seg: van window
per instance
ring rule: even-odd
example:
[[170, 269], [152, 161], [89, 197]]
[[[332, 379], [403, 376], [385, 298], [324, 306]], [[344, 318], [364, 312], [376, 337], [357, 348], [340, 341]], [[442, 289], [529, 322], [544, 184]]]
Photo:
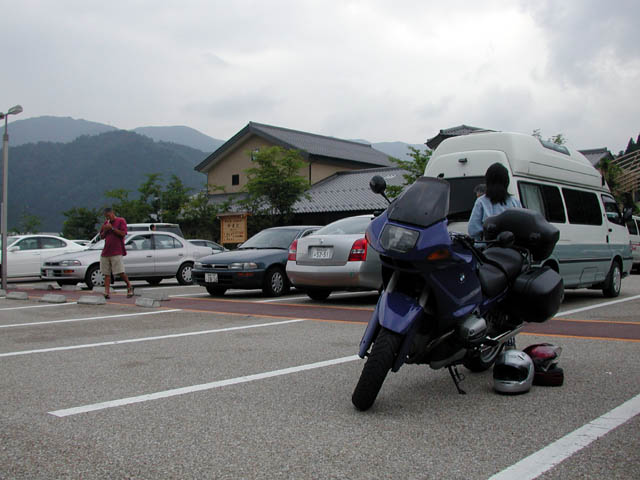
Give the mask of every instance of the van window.
[[638, 229], [635, 221], [633, 218], [627, 221], [627, 227], [629, 234], [634, 235], [638, 235]]
[[565, 188], [562, 191], [566, 206], [570, 224], [595, 225], [602, 225], [602, 211], [600, 207], [597, 195], [595, 193]]
[[622, 215], [619, 210], [617, 203], [614, 198], [608, 195], [602, 195], [602, 198], [605, 209], [606, 216], [609, 221], [616, 224], [623, 225]]
[[538, 211], [550, 222], [555, 223], [564, 223], [566, 220], [562, 200], [559, 189], [554, 186], [524, 182], [518, 182], [519, 193], [522, 205], [526, 208]]

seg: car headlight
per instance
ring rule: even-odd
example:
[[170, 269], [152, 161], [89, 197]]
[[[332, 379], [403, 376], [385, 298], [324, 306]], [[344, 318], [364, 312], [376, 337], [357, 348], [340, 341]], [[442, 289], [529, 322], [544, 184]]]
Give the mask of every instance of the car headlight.
[[194, 268], [203, 268], [203, 263], [201, 262], [196, 261], [195, 263], [194, 261]]
[[405, 253], [412, 249], [415, 245], [419, 236], [419, 232], [409, 229], [390, 224], [387, 224], [383, 230], [380, 238], [380, 242], [383, 248], [400, 252]]
[[61, 266], [80, 266], [81, 264], [82, 263], [78, 260], [64, 260], [60, 261], [60, 263]]
[[258, 268], [256, 263], [252, 262], [246, 262], [244, 263], [238, 262], [236, 263], [232, 263], [229, 265], [229, 269], [236, 269], [249, 270]]

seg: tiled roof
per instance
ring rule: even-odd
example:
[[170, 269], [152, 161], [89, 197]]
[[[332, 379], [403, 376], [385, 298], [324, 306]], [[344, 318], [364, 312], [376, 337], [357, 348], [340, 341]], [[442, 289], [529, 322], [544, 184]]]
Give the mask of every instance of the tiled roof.
[[295, 213], [310, 213], [385, 209], [388, 205], [385, 199], [381, 196], [372, 192], [369, 187], [369, 181], [375, 175], [381, 175], [386, 181], [388, 185], [402, 185], [405, 181], [403, 177], [404, 170], [394, 167], [389, 167], [343, 172], [339, 172], [312, 186], [309, 192], [311, 198], [298, 201], [294, 207]]
[[599, 148], [595, 149], [579, 150], [579, 152], [583, 154], [590, 162], [595, 167], [603, 157], [609, 157], [613, 158], [611, 152], [606, 148]]
[[277, 145], [287, 148], [291, 148], [299, 150], [306, 156], [324, 157], [349, 163], [356, 163], [367, 166], [381, 166], [386, 167], [391, 165], [388, 155], [374, 149], [368, 144], [335, 138], [258, 123], [251, 122], [194, 168], [198, 171], [205, 172], [220, 158], [228, 151], [232, 149], [234, 144], [241, 139], [251, 134], [259, 136]]
[[494, 130], [491, 130], [477, 127], [469, 126], [463, 124], [458, 126], [445, 129], [441, 129], [437, 135], [427, 140], [426, 144], [429, 148], [434, 149], [444, 140], [451, 137], [470, 134], [470, 133], [483, 131], [484, 132], [489, 132]]

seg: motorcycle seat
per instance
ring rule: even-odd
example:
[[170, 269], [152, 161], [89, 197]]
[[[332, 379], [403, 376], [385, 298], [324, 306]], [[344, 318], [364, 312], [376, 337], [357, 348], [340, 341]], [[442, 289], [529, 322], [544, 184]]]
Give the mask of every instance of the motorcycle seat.
[[509, 248], [493, 247], [483, 251], [483, 253], [487, 261], [481, 264], [478, 271], [478, 275], [482, 291], [487, 296], [492, 297], [502, 292], [507, 286], [512, 281], [516, 278], [521, 271], [524, 261], [522, 255], [517, 251]]

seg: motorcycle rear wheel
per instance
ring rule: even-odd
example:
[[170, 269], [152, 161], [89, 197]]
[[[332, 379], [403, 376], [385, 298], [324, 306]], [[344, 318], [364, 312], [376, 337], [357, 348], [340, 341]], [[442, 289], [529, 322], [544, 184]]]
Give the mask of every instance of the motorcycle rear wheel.
[[393, 365], [396, 355], [399, 350], [403, 337], [400, 335], [384, 328], [381, 328], [365, 364], [359, 380], [353, 393], [352, 398], [353, 405], [360, 411], [366, 411], [372, 406], [380, 390], [389, 371]]

